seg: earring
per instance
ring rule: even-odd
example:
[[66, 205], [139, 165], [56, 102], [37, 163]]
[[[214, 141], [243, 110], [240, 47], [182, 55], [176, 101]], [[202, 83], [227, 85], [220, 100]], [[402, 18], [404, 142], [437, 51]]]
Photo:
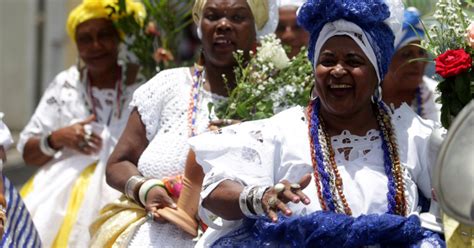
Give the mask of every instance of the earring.
[[313, 84], [310, 90], [310, 102], [312, 102], [318, 98], [318, 96], [314, 93], [315, 85]]

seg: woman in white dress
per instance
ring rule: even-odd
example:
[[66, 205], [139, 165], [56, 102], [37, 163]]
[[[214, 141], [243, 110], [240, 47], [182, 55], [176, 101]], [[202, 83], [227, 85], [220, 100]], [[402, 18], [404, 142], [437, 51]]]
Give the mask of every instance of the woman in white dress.
[[[277, 6], [273, 1], [265, 0], [197, 0], [193, 9], [193, 15], [202, 43], [202, 64], [192, 67], [179, 68], [162, 71], [135, 92], [131, 105], [133, 109], [126, 128], [107, 165], [107, 181], [112, 187], [125, 193], [128, 198], [122, 197], [118, 202], [103, 209], [103, 216], [92, 226], [91, 231], [95, 233], [92, 245], [99, 247], [115, 244], [133, 247], [194, 247], [193, 237], [172, 224], [160, 222], [163, 218], [157, 211], [165, 207], [176, 208], [175, 202], [178, 197], [178, 192], [167, 192], [161, 179], [182, 175], [189, 149], [187, 142], [188, 138], [208, 129], [209, 121], [215, 118], [208, 108], [209, 103], [225, 100], [228, 93], [226, 85], [231, 88], [234, 83], [234, 74], [233, 69], [236, 63], [232, 53], [241, 49], [247, 57], [250, 51], [256, 47], [257, 37], [273, 32], [277, 23]], [[124, 227], [117, 228], [117, 223]], [[223, 74], [227, 80], [225, 84]]]
[[[138, 84], [136, 80], [138, 67], [118, 60], [121, 33], [115, 28], [108, 7], [114, 1], [102, 0], [85, 0], [69, 14], [67, 25], [68, 34], [76, 44], [79, 57], [84, 63], [83, 67], [73, 66], [57, 75], [46, 90], [31, 119], [21, 133], [17, 148], [21, 152], [26, 163], [39, 167], [38, 171], [23, 188], [21, 193], [38, 229], [44, 247], [86, 247], [90, 239], [88, 229], [90, 224], [96, 217], [101, 207], [118, 197], [119, 193], [105, 183], [105, 167], [107, 159], [123, 130], [130, 113], [127, 107]], [[138, 16], [144, 14], [143, 5], [126, 0], [128, 9]]]
[[417, 114], [424, 118], [439, 122], [441, 105], [435, 102], [437, 95], [436, 93], [437, 81], [434, 80], [424, 75], [427, 64], [427, 52], [420, 46], [420, 42], [424, 37], [424, 31], [418, 10], [414, 7], [410, 7], [404, 11], [404, 20], [402, 32], [396, 35], [395, 44], [396, 51], [393, 57], [387, 74], [383, 83], [383, 100], [388, 104], [392, 104], [398, 108], [404, 102], [410, 105]]
[[409, 215], [417, 212], [418, 187], [426, 197], [430, 197], [431, 190], [429, 170], [434, 158], [429, 139], [434, 124], [419, 117], [405, 104], [393, 112], [378, 98], [380, 83], [386, 73], [393, 51], [394, 32], [401, 19], [402, 4], [398, 1], [348, 0], [308, 0], [299, 11], [299, 21], [311, 34], [308, 56], [314, 67], [317, 99], [312, 100], [307, 108], [297, 107], [284, 111], [269, 119], [231, 126], [214, 133], [205, 133], [189, 140], [197, 161], [206, 173], [201, 194], [200, 216], [210, 227], [196, 246], [230, 246], [257, 247], [261, 246], [320, 247], [362, 247], [376, 244], [406, 246], [424, 240], [436, 245], [442, 243], [433, 233], [422, 229], [418, 217]]

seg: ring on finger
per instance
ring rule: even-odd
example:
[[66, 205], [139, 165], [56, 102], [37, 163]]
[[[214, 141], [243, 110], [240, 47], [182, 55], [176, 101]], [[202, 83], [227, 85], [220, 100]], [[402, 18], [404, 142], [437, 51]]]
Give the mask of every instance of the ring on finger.
[[84, 140], [85, 142], [89, 142], [91, 138], [91, 134], [87, 133], [84, 135]]
[[230, 119], [223, 119], [223, 123], [224, 125], [228, 125], [232, 124], [232, 120]]
[[278, 200], [278, 198], [274, 196], [270, 197], [268, 200], [268, 204], [269, 208], [275, 208], [277, 204]]
[[278, 194], [285, 190], [285, 185], [282, 183], [276, 183], [278, 184], [274, 185], [274, 189], [277, 194]]
[[290, 189], [293, 191], [296, 191], [301, 189], [301, 185], [297, 183], [294, 183], [290, 185]]

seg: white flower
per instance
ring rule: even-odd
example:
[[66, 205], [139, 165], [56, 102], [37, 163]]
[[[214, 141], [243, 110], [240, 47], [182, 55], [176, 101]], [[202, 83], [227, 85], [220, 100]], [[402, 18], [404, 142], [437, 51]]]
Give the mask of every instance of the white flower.
[[263, 38], [261, 46], [257, 50], [257, 61], [264, 61], [270, 64], [272, 64], [278, 69], [282, 69], [288, 66], [290, 62], [289, 58], [287, 56], [285, 51], [281, 45], [280, 39], [276, 38], [275, 34], [270, 34]]

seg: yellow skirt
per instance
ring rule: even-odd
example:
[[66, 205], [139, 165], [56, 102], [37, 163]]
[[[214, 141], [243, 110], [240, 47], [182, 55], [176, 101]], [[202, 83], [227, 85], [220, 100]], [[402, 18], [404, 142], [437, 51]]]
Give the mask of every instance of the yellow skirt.
[[[67, 247], [70, 233], [77, 219], [77, 215], [79, 210], [82, 205], [83, 200], [88, 188], [90, 181], [95, 170], [97, 165], [97, 161], [84, 169], [73, 185], [68, 202], [66, 212], [58, 233], [57, 233], [52, 247]], [[33, 191], [34, 177], [31, 177], [28, 181], [22, 188], [19, 194], [24, 198], [30, 194]]]

